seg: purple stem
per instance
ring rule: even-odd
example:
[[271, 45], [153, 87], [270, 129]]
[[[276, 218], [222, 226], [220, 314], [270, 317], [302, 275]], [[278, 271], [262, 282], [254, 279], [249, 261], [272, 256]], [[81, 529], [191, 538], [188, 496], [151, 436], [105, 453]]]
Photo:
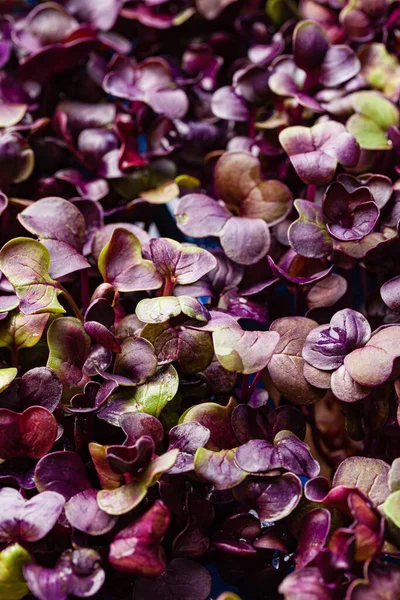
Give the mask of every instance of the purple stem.
[[162, 292], [162, 296], [171, 296], [174, 288], [175, 282], [170, 278], [166, 278], [164, 286]]
[[253, 393], [257, 385], [257, 384], [261, 378], [263, 371], [262, 369], [261, 371], [257, 372], [254, 377], [253, 380], [249, 386], [248, 391], [248, 399], [251, 399]]
[[242, 384], [241, 397], [240, 402], [243, 403], [247, 402], [249, 395], [249, 375], [242, 375]]
[[89, 276], [88, 269], [84, 269], [80, 271], [81, 293], [81, 299], [82, 309], [84, 313], [86, 311], [90, 303], [90, 291]]
[[254, 107], [251, 111], [250, 115], [249, 124], [248, 134], [250, 138], [254, 139], [256, 136], [256, 128], [255, 128], [257, 109], [255, 108]]
[[306, 200], [314, 203], [316, 191], [316, 185], [312, 184], [309, 184], [307, 187], [306, 196]]

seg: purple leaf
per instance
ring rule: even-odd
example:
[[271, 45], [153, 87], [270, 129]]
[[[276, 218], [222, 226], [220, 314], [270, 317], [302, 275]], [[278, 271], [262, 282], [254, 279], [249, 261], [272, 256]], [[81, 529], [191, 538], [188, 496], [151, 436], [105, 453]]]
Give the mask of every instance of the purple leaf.
[[211, 483], [219, 490], [225, 490], [233, 488], [244, 480], [248, 476], [245, 472], [235, 464], [235, 452], [233, 449], [216, 452], [211, 451], [204, 448], [199, 448], [196, 453], [194, 461], [194, 467], [196, 475], [202, 479]]
[[133, 595], [133, 600], [145, 600], [149, 598], [169, 600], [206, 600], [211, 591], [211, 577], [208, 571], [200, 565], [184, 558], [174, 558], [168, 565], [164, 573], [155, 578], [140, 577], [135, 583]]
[[197, 247], [189, 245], [182, 245], [175, 241], [168, 238], [159, 238], [150, 240], [149, 250], [152, 262], [160, 274], [167, 280], [171, 280], [177, 284], [186, 285], [196, 281], [217, 266], [217, 260], [207, 251]]
[[100, 590], [105, 580], [105, 573], [100, 564], [100, 555], [94, 550], [87, 548], [81, 548], [74, 550], [68, 550], [61, 555], [54, 568], [46, 568], [32, 562], [24, 566], [24, 575], [30, 590], [38, 600], [47, 600], [51, 597], [55, 600], [65, 600], [69, 594], [84, 598], [92, 596]]
[[214, 508], [210, 501], [195, 493], [187, 493], [186, 504], [187, 521], [185, 527], [175, 538], [173, 542], [173, 551], [175, 556], [197, 559], [202, 557], [207, 551], [210, 545], [210, 541], [208, 536], [208, 532], [214, 520]]
[[294, 57], [297, 65], [306, 71], [312, 71], [318, 68], [324, 60], [330, 44], [324, 30], [316, 23], [309, 21], [302, 21], [297, 25], [293, 35], [293, 47]]
[[319, 472], [319, 463], [313, 458], [307, 445], [290, 432], [286, 431], [280, 431], [275, 437], [273, 445], [265, 440], [251, 440], [237, 449], [235, 455], [235, 461], [240, 468], [249, 473], [266, 473], [271, 470], [282, 469], [301, 475], [308, 477], [315, 477]]
[[236, 403], [232, 397], [227, 406], [222, 406], [216, 403], [210, 402], [206, 402], [190, 408], [181, 416], [180, 423], [194, 422], [198, 422], [211, 432], [208, 445], [209, 449], [217, 450], [222, 449], [229, 449], [237, 446], [237, 441], [232, 430], [231, 419], [231, 415]]
[[326, 509], [322, 508], [318, 508], [307, 513], [303, 519], [301, 535], [298, 542], [298, 546], [294, 555], [297, 569], [302, 569], [312, 562], [323, 548], [326, 542], [330, 530], [331, 518], [330, 512]]
[[61, 382], [55, 373], [50, 369], [46, 367], [36, 367], [27, 372], [21, 377], [20, 384], [20, 389], [21, 403], [23, 407], [34, 406], [41, 406], [52, 412], [56, 409], [61, 399], [63, 387]]
[[81, 388], [87, 383], [89, 378], [83, 371], [83, 366], [88, 355], [90, 347], [90, 339], [85, 332], [79, 319], [71, 317], [65, 317], [54, 320], [48, 330], [47, 339], [50, 351], [47, 366], [53, 370], [70, 393], [73, 390]]
[[264, 220], [257, 218], [233, 217], [228, 219], [220, 234], [221, 245], [229, 258], [234, 262], [241, 264], [248, 265], [256, 263], [267, 254], [270, 246], [270, 235], [268, 227]]
[[141, 412], [136, 413], [128, 413], [121, 416], [120, 425], [127, 437], [124, 443], [127, 444], [133, 444], [143, 435], [150, 435], [156, 445], [162, 441], [164, 436], [164, 430], [161, 423], [156, 417]]
[[189, 236], [197, 237], [218, 236], [225, 224], [230, 217], [230, 213], [219, 203], [215, 200], [204, 194], [189, 194], [181, 198], [178, 203], [175, 213], [178, 225], [182, 232]]
[[366, 579], [356, 579], [350, 586], [346, 595], [346, 600], [395, 600], [400, 583], [400, 570], [397, 565], [390, 563], [383, 563], [371, 562], [366, 568]]
[[97, 495], [97, 501], [100, 508], [111, 515], [117, 515], [124, 514], [134, 509], [145, 497], [149, 488], [154, 485], [160, 478], [164, 472], [169, 471], [176, 461], [178, 454], [178, 450], [171, 450], [162, 455], [157, 457], [133, 480], [129, 483], [113, 489], [100, 490]]
[[265, 368], [272, 356], [279, 341], [279, 334], [274, 331], [265, 332], [261, 331], [243, 331], [238, 324], [233, 327], [223, 327], [213, 332], [213, 340], [215, 353], [217, 358], [223, 367], [229, 371], [247, 374], [255, 373]]
[[78, 16], [83, 21], [87, 22], [96, 29], [107, 31], [111, 29], [118, 17], [121, 6], [120, 0], [101, 0], [100, 2], [92, 0], [68, 0], [67, 4], [67, 8], [70, 13]]
[[162, 279], [151, 262], [142, 259], [141, 246], [140, 241], [130, 232], [121, 228], [117, 228], [113, 233], [110, 240], [101, 252], [98, 261], [98, 268], [105, 282], [111, 283], [118, 291], [127, 292], [160, 288], [162, 283]]
[[247, 121], [249, 117], [249, 111], [245, 100], [236, 94], [232, 87], [226, 86], [218, 89], [213, 95], [211, 101], [211, 108], [214, 115], [218, 118], [227, 120], [231, 120], [239, 122]]
[[117, 473], [131, 473], [135, 474], [140, 470], [148, 466], [154, 453], [154, 444], [153, 439], [149, 436], [143, 435], [132, 445], [111, 445], [106, 448], [106, 457], [112, 469]]
[[178, 449], [179, 453], [176, 462], [170, 470], [168, 474], [173, 474], [182, 473], [194, 470], [194, 460], [195, 454], [198, 449], [207, 445], [210, 437], [210, 432], [206, 427], [195, 421], [190, 421], [175, 426], [170, 430], [169, 435], [170, 444], [168, 449]]
[[359, 160], [360, 148], [354, 137], [346, 131], [345, 125], [334, 121], [326, 121], [309, 128], [301, 126], [288, 127], [280, 133], [279, 138], [281, 144], [288, 155], [297, 173], [303, 182], [309, 184], [322, 184], [330, 182], [334, 176], [338, 162], [345, 167], [354, 167]]
[[85, 234], [85, 222], [82, 214], [75, 205], [61, 198], [55, 198], [51, 197], [40, 200], [31, 205], [18, 215], [19, 222], [31, 233], [37, 235], [50, 254], [50, 267], [49, 272], [51, 277], [57, 278], [77, 270], [88, 267], [89, 263], [83, 258], [82, 253]]
[[188, 107], [188, 99], [183, 90], [176, 89], [173, 83], [170, 69], [167, 63], [161, 58], [149, 58], [138, 65], [124, 58], [117, 58], [104, 80], [103, 85], [105, 91], [117, 97], [133, 101], [141, 101], [150, 106], [156, 113], [163, 114], [172, 119], [182, 118], [186, 114]]
[[97, 490], [91, 489], [86, 489], [71, 497], [65, 506], [65, 511], [66, 517], [71, 526], [92, 536], [99, 536], [109, 532], [113, 528], [117, 521], [117, 517], [111, 516], [106, 513], [99, 508], [97, 502]]
[[334, 591], [329, 587], [325, 585], [319, 570], [315, 567], [308, 567], [303, 569], [297, 570], [287, 576], [281, 584], [279, 588], [280, 593], [284, 595], [284, 600], [334, 600]]
[[348, 354], [345, 358], [344, 364], [351, 377], [362, 386], [371, 387], [384, 383], [391, 375], [393, 368], [394, 361], [399, 355], [400, 349], [397, 342], [397, 337], [400, 327], [393, 325], [380, 330], [372, 336], [363, 348], [359, 348]]
[[306, 200], [295, 200], [294, 204], [299, 214], [299, 218], [290, 225], [288, 232], [288, 239], [290, 244], [294, 251], [303, 256], [311, 258], [322, 258], [326, 257], [332, 252], [333, 248], [332, 241], [327, 231], [323, 217], [321, 208], [315, 204]]
[[160, 544], [161, 539], [166, 531], [170, 521], [170, 514], [164, 503], [157, 499], [153, 506], [133, 523], [118, 533], [110, 545], [109, 558], [110, 564], [116, 569], [125, 573], [155, 577], [162, 574], [166, 568], [166, 561], [164, 551]]
[[399, 276], [385, 282], [382, 286], [380, 290], [380, 294], [382, 299], [389, 308], [395, 312], [400, 313], [400, 276]]
[[332, 482], [333, 488], [344, 485], [348, 487], [356, 486], [359, 489], [371, 499], [375, 506], [381, 506], [391, 492], [388, 486], [389, 464], [379, 459], [358, 456], [346, 458], [339, 466], [336, 471]]
[[147, 340], [140, 338], [128, 338], [121, 344], [121, 352], [116, 357], [114, 370], [116, 374], [128, 380], [130, 385], [139, 385], [143, 383], [155, 373], [157, 366], [157, 359], [152, 345]]
[[77, 453], [68, 451], [61, 451], [48, 454], [41, 459], [37, 464], [35, 471], [35, 480], [36, 486], [39, 492], [46, 491], [55, 491], [62, 495], [68, 500], [77, 493], [89, 489], [91, 485], [87, 478], [83, 462]]
[[276, 320], [272, 323], [270, 330], [275, 331], [280, 334], [280, 339], [274, 351], [274, 353], [268, 365], [268, 370], [273, 382], [277, 389], [289, 399], [296, 404], [312, 404], [318, 401], [326, 393], [310, 385], [306, 380], [303, 373], [305, 361], [302, 355], [302, 350], [307, 336], [317, 325], [315, 321], [301, 317], [287, 317]]
[[230, 517], [224, 521], [214, 536], [213, 541], [214, 545], [219, 549], [230, 554], [241, 556], [253, 555], [257, 552], [253, 546], [253, 542], [261, 533], [261, 525], [259, 519], [249, 513], [240, 514], [240, 513]]
[[372, 196], [367, 188], [361, 187], [350, 194], [340, 182], [334, 182], [328, 189], [324, 197], [323, 206], [323, 211], [328, 223], [327, 228], [329, 232], [332, 236], [340, 241], [351, 241], [360, 240], [371, 232], [374, 228], [379, 215], [379, 210], [376, 204], [372, 200]]
[[300, 479], [295, 475], [291, 473], [286, 473], [278, 478], [269, 477], [264, 479], [260, 479], [246, 478], [234, 491], [235, 498], [241, 502], [245, 502], [257, 512], [261, 521], [271, 522], [281, 520], [290, 514], [295, 508], [299, 502], [302, 494], [302, 488]]
[[2, 516], [2, 521], [0, 525], [0, 539], [2, 543], [8, 542], [35, 542], [43, 538], [51, 531], [63, 509], [65, 501], [62, 495], [54, 492], [46, 491], [35, 496], [29, 500], [25, 500], [18, 491], [11, 488], [2, 488], [0, 491], [0, 498], [3, 509]]
[[40, 406], [33, 406], [26, 409], [23, 413], [19, 414], [7, 409], [0, 409], [0, 458], [5, 460], [16, 457], [23, 457], [40, 458], [48, 453], [51, 449], [57, 437], [57, 422], [53, 415], [47, 409]]
[[42, 312], [61, 313], [65, 312], [57, 298], [61, 291], [55, 281], [50, 277], [48, 272], [50, 265], [50, 255], [47, 249], [40, 243], [28, 238], [15, 238], [4, 245], [0, 252], [0, 269], [13, 286], [20, 301], [20, 311], [28, 315]]
[[354, 349], [365, 345], [371, 337], [371, 328], [366, 318], [360, 313], [351, 309], [344, 309], [335, 314], [328, 325], [322, 325], [317, 327], [308, 334], [303, 349], [303, 358], [310, 364], [318, 369], [327, 370], [332, 370], [340, 367], [343, 363], [346, 356]]

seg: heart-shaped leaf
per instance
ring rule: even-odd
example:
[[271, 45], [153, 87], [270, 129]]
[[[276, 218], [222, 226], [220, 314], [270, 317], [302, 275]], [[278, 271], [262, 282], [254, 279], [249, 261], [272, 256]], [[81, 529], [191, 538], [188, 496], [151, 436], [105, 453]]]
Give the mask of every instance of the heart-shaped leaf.
[[113, 528], [117, 521], [117, 517], [109, 515], [100, 509], [97, 503], [97, 490], [91, 489], [86, 489], [71, 497], [65, 507], [66, 516], [71, 526], [90, 535], [97, 536], [106, 534]]
[[136, 307], [136, 316], [144, 323], [150, 323], [152, 324], [163, 323], [173, 317], [179, 316], [182, 313], [193, 319], [203, 322], [209, 321], [210, 316], [208, 311], [197, 299], [183, 295], [178, 297], [168, 296], [141, 300]]
[[157, 358], [152, 344], [146, 340], [141, 338], [128, 338], [121, 344], [121, 351], [116, 357], [114, 370], [117, 375], [128, 380], [129, 384], [138, 385], [142, 384], [148, 379], [154, 375], [157, 367]]
[[118, 228], [113, 233], [110, 240], [101, 252], [98, 261], [98, 268], [105, 282], [112, 284], [118, 291], [125, 292], [131, 292], [143, 290], [150, 290], [159, 289], [162, 284], [162, 279], [151, 262], [142, 258], [142, 253], [140, 241], [135, 235], [124, 229]]
[[28, 563], [32, 562], [32, 558], [28, 551], [18, 544], [11, 544], [0, 553], [0, 600], [20, 600], [29, 592], [23, 573], [23, 566]]
[[333, 121], [326, 121], [317, 124], [310, 128], [302, 126], [287, 127], [279, 135], [280, 143], [288, 155], [297, 173], [304, 183], [320, 185], [332, 180], [338, 163], [346, 167], [354, 167], [359, 160], [360, 148], [355, 138], [348, 132], [343, 124]]
[[135, 480], [118, 488], [98, 491], [97, 500], [99, 507], [109, 515], [119, 515], [124, 514], [134, 509], [143, 500], [147, 493], [149, 487], [153, 486], [160, 478], [164, 472], [168, 471], [174, 464], [177, 458], [179, 451], [177, 449], [169, 451], [153, 460], [148, 467], [138, 474]]
[[91, 488], [91, 484], [87, 478], [83, 461], [77, 453], [69, 451], [59, 451], [44, 456], [37, 464], [34, 477], [36, 486], [39, 491], [55, 491], [62, 495], [67, 500], [79, 492]]
[[0, 542], [35, 542], [43, 538], [50, 532], [57, 521], [63, 509], [65, 501], [62, 495], [55, 492], [45, 491], [27, 500], [16, 490], [12, 488], [2, 488], [0, 491], [0, 499], [3, 509], [0, 519]]
[[319, 463], [312, 456], [308, 446], [289, 431], [280, 431], [275, 437], [273, 445], [265, 440], [251, 440], [237, 449], [235, 455], [236, 464], [245, 471], [251, 473], [265, 473], [271, 470], [282, 469], [311, 478], [317, 476], [320, 470]]
[[389, 127], [398, 125], [400, 114], [397, 108], [390, 101], [380, 94], [373, 91], [363, 91], [352, 94], [351, 98], [352, 104], [356, 113], [349, 118], [346, 125], [349, 132], [352, 133], [357, 140], [361, 148], [368, 150], [391, 150], [391, 144], [387, 135], [387, 131]]
[[35, 202], [19, 214], [18, 218], [22, 225], [30, 232], [38, 236], [40, 241], [48, 250], [50, 254], [50, 274], [54, 279], [81, 269], [88, 268], [89, 264], [82, 254], [85, 235], [85, 221], [83, 215], [73, 203], [58, 197], [48, 197]]
[[238, 324], [237, 326], [220, 328], [213, 332], [213, 340], [215, 353], [218, 360], [223, 367], [228, 371], [237, 372], [244, 374], [249, 374], [257, 372], [265, 368], [274, 352], [276, 346], [279, 340], [279, 334], [275, 331], [264, 332], [262, 331], [244, 331]]
[[0, 251], [0, 268], [12, 285], [20, 301], [20, 310], [27, 315], [44, 312], [57, 313], [65, 313], [64, 309], [56, 297], [62, 292], [57, 283], [49, 276], [50, 258], [49, 252], [40, 242], [27, 238], [15, 238], [6, 244]]
[[166, 569], [166, 558], [160, 542], [169, 525], [170, 519], [170, 514], [163, 501], [157, 500], [153, 506], [137, 520], [117, 534], [110, 546], [109, 559], [111, 565], [116, 569], [125, 573], [153, 577], [161, 574]]
[[183, 245], [169, 238], [150, 239], [149, 250], [152, 261], [157, 270], [166, 280], [170, 280], [176, 284], [185, 285], [195, 282], [215, 267], [217, 264], [215, 257], [209, 252], [196, 246], [188, 245]]
[[90, 339], [84, 330], [82, 324], [78, 319], [71, 317], [64, 317], [55, 320], [49, 327], [47, 335], [47, 340], [49, 348], [49, 357], [46, 365], [53, 370], [62, 382], [70, 395], [76, 390], [82, 388], [89, 379], [89, 378], [83, 371], [84, 364], [89, 352], [90, 346]]
[[22, 348], [30, 348], [37, 344], [42, 336], [50, 315], [48, 314], [27, 315], [14, 311], [7, 316], [8, 317], [0, 322], [0, 346], [11, 348], [18, 350]]
[[38, 459], [47, 454], [51, 449], [57, 437], [57, 422], [53, 415], [45, 408], [38, 406], [28, 407], [22, 414], [6, 409], [0, 409], [0, 459], [7, 459], [24, 456]]
[[235, 462], [235, 453], [234, 449], [222, 450], [218, 452], [214, 452], [200, 447], [195, 454], [194, 467], [196, 475], [215, 486], [216, 489], [221, 490], [231, 489], [240, 483], [247, 477], [247, 473], [237, 466]]

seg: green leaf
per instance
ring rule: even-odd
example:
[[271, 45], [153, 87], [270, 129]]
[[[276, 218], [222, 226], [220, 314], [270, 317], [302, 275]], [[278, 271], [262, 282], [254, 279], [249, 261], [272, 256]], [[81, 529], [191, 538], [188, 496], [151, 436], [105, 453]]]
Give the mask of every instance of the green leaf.
[[134, 509], [143, 500], [147, 493], [148, 488], [152, 486], [158, 481], [165, 471], [167, 471], [174, 465], [179, 453], [179, 449], [175, 449], [169, 451], [153, 460], [147, 468], [138, 476], [137, 480], [115, 489], [98, 491], [97, 498], [99, 507], [107, 513], [113, 515], [119, 515], [124, 514]]
[[395, 105], [380, 94], [370, 91], [355, 92], [351, 98], [353, 106], [356, 112], [371, 120], [385, 130], [391, 125], [397, 125], [399, 121], [399, 112]]
[[18, 544], [14, 544], [9, 546], [0, 553], [0, 600], [19, 600], [25, 596], [29, 591], [28, 587], [23, 576], [23, 566], [33, 560], [29, 553], [22, 547]]
[[399, 490], [389, 495], [383, 505], [383, 510], [386, 516], [400, 529], [400, 490]]
[[361, 148], [368, 150], [389, 150], [391, 147], [385, 133], [380, 127], [380, 126], [364, 116], [358, 114], [354, 114], [348, 119], [346, 126], [349, 132], [355, 137]]
[[166, 296], [162, 297], [141, 300], [136, 307], [136, 314], [140, 321], [153, 324], [166, 322], [168, 320], [181, 314], [181, 306], [178, 297]]
[[169, 363], [178, 361], [180, 367], [184, 373], [191, 374], [203, 371], [210, 365], [214, 354], [212, 339], [210, 332], [191, 329], [182, 326], [173, 328], [167, 322], [158, 324], [147, 324], [141, 332], [141, 336], [152, 343], [156, 351], [160, 363]]
[[16, 348], [18, 350], [35, 346], [39, 342], [41, 338], [49, 318], [49, 314], [26, 315], [22, 313], [14, 311], [8, 315], [8, 317], [0, 322], [0, 347]]
[[132, 398], [132, 400], [136, 402], [141, 406], [143, 411], [158, 418], [163, 409], [175, 396], [178, 390], [179, 384], [179, 378], [176, 370], [171, 364], [167, 367], [163, 367], [144, 384], [136, 388]]
[[136, 314], [141, 322], [154, 324], [163, 323], [174, 317], [178, 316], [182, 313], [191, 318], [203, 322], [209, 321], [209, 313], [201, 303], [197, 299], [183, 295], [178, 297], [168, 296], [146, 299], [141, 300], [137, 305], [136, 310]]
[[182, 187], [189, 189], [192, 189], [200, 187], [201, 183], [200, 182], [197, 178], [190, 175], [185, 174], [181, 174], [175, 178], [175, 183]]
[[0, 393], [4, 391], [11, 383], [15, 378], [16, 377], [18, 372], [17, 368], [11, 367], [12, 368], [8, 368], [0, 369]]
[[373, 91], [363, 91], [352, 94], [351, 99], [353, 107], [356, 113], [349, 118], [346, 124], [348, 130], [357, 140], [361, 148], [369, 150], [387, 150], [391, 149], [391, 145], [388, 140], [386, 135], [388, 127], [397, 125], [399, 121], [399, 111], [392, 103], [380, 94]]
[[163, 183], [155, 188], [140, 193], [139, 196], [143, 199], [152, 204], [165, 204], [176, 199], [179, 195], [179, 188], [175, 181], [168, 181]]
[[50, 256], [48, 250], [40, 243], [29, 238], [20, 238], [9, 241], [0, 251], [0, 269], [11, 283], [20, 301], [20, 310], [27, 315], [44, 312], [61, 313], [66, 312], [56, 297], [62, 292], [56, 281], [49, 276]]
[[295, 3], [291, 0], [267, 0], [266, 7], [266, 12], [269, 17], [276, 27], [280, 27], [287, 21], [294, 18], [299, 18], [299, 14]]

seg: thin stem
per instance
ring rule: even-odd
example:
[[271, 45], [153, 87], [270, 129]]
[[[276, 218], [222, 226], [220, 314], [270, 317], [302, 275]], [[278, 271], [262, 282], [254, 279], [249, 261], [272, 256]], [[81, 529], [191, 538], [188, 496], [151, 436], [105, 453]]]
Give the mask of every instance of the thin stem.
[[171, 279], [173, 278], [166, 278], [164, 286], [162, 292], [162, 296], [171, 296], [175, 285], [175, 282]]
[[12, 344], [10, 349], [11, 355], [11, 366], [17, 368], [18, 370], [19, 364], [18, 348], [13, 344]]
[[255, 125], [256, 121], [257, 109], [253, 108], [250, 115], [248, 133], [249, 137], [253, 139], [256, 137], [256, 130]]
[[59, 282], [58, 285], [61, 291], [68, 303], [73, 312], [78, 319], [82, 322], [84, 321], [82, 314], [79, 308], [70, 294]]
[[80, 271], [81, 294], [81, 299], [83, 313], [86, 311], [90, 303], [90, 291], [89, 276], [88, 269], [84, 269]]
[[263, 370], [262, 370], [258, 372], [257, 372], [254, 377], [248, 389], [248, 398], [251, 399], [253, 393], [263, 373]]
[[306, 200], [314, 203], [316, 191], [316, 185], [312, 184], [309, 184], [307, 187], [306, 196]]
[[245, 403], [247, 400], [249, 396], [249, 375], [242, 375], [242, 380], [241, 399], [241, 403]]

